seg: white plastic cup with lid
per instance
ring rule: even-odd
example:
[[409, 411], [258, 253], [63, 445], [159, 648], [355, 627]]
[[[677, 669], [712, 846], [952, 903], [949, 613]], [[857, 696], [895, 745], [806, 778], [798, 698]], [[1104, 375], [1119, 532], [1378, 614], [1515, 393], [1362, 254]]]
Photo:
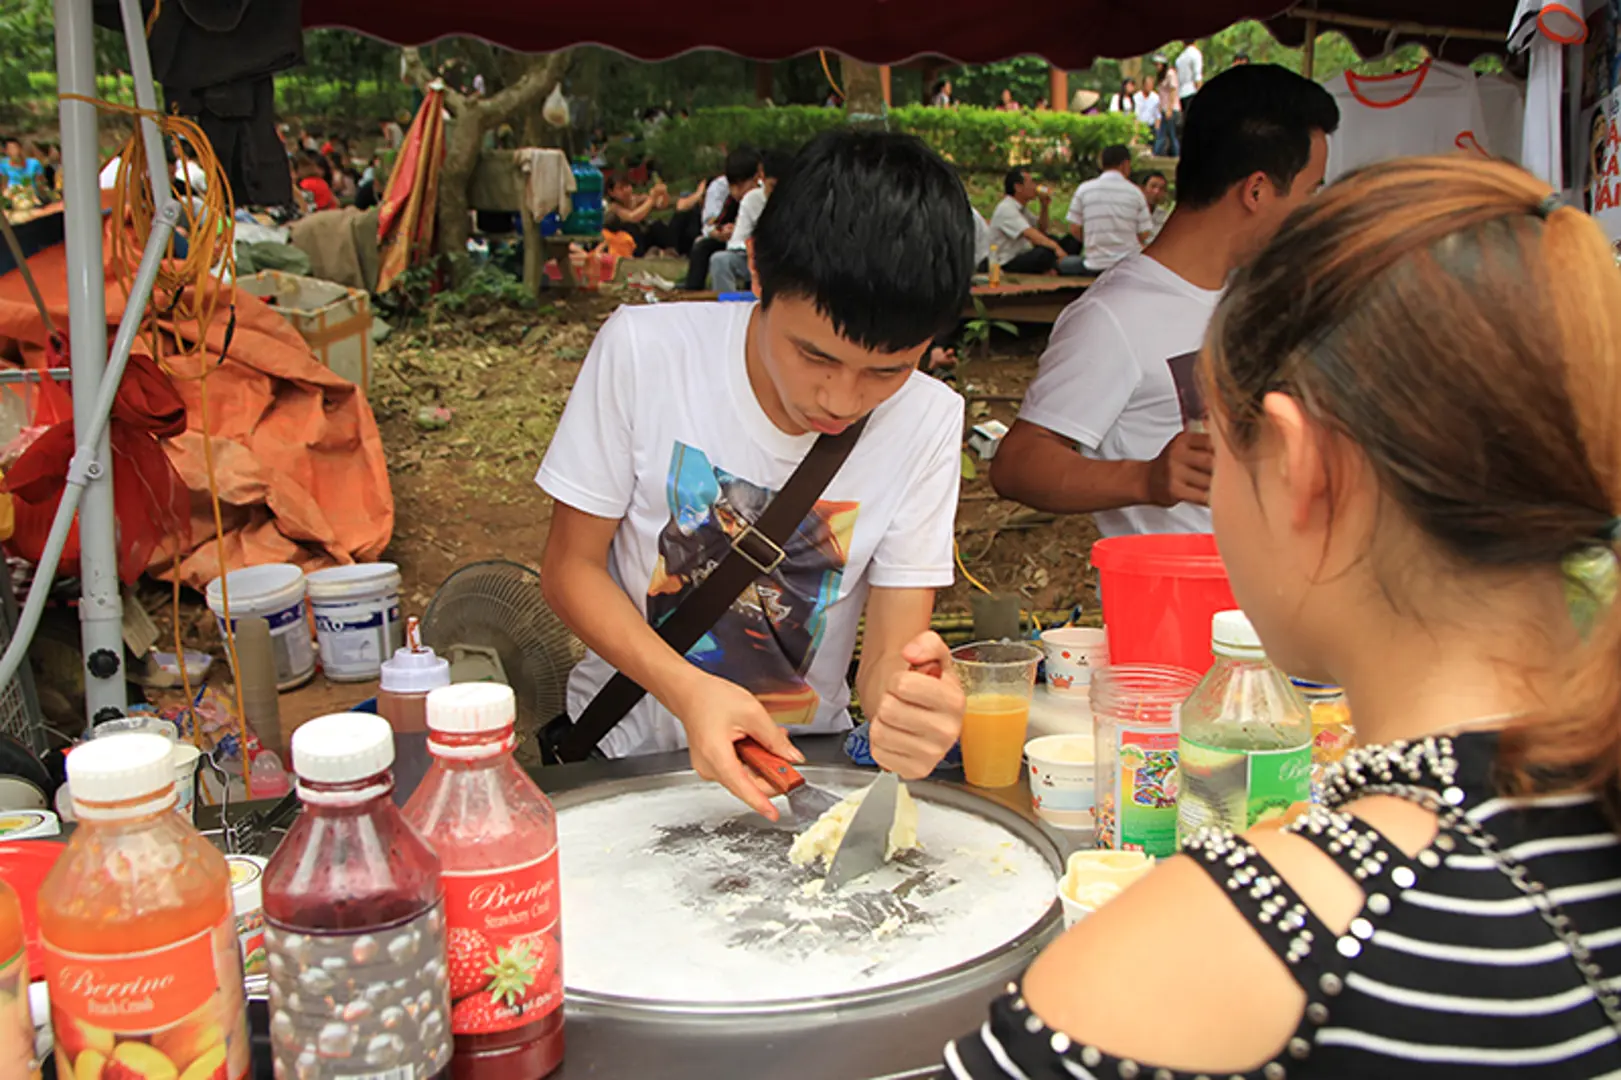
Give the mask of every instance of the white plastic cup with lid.
[[512, 730], [516, 717], [515, 695], [511, 688], [503, 684], [479, 682], [448, 685], [431, 691], [427, 698], [428, 749], [437, 757], [458, 759], [475, 759], [509, 751], [516, 745]]
[[304, 724], [293, 733], [291, 751], [300, 797], [306, 801], [353, 803], [372, 798], [391, 789], [391, 779], [386, 777], [375, 785], [340, 793], [322, 790], [332, 786], [356, 784], [389, 772], [394, 760], [393, 732], [387, 722], [375, 714], [341, 713], [319, 717]]
[[146, 732], [125, 732], [78, 744], [67, 756], [66, 767], [75, 818], [88, 821], [122, 819], [144, 816], [176, 805], [175, 778], [171, 740]]

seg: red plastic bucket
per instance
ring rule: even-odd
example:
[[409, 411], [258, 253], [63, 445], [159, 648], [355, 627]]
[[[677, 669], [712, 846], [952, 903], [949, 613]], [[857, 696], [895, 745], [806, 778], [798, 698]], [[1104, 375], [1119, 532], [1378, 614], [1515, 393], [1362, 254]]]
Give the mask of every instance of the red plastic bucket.
[[1211, 620], [1215, 613], [1237, 607], [1212, 534], [1152, 534], [1101, 539], [1094, 545], [1090, 560], [1097, 569], [1111, 664], [1151, 664], [1177, 666], [1203, 673], [1211, 667]]

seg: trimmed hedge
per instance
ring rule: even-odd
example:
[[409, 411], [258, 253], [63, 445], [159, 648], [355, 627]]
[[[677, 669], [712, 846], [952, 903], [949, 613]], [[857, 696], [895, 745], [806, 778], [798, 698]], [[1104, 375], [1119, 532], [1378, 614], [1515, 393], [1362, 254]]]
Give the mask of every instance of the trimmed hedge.
[[[1045, 177], [1066, 178], [1096, 174], [1098, 155], [1104, 147], [1143, 138], [1146, 130], [1129, 113], [1088, 115], [1053, 111], [1008, 112], [963, 106], [947, 109], [916, 105], [890, 110], [890, 127], [917, 135], [949, 161], [968, 172], [1001, 172], [1015, 164], [1028, 164]], [[649, 150], [666, 176], [701, 176], [719, 172], [725, 146], [747, 145], [794, 149], [819, 133], [845, 123], [843, 110], [811, 106], [735, 107], [699, 108], [687, 118], [670, 117], [650, 142]]]

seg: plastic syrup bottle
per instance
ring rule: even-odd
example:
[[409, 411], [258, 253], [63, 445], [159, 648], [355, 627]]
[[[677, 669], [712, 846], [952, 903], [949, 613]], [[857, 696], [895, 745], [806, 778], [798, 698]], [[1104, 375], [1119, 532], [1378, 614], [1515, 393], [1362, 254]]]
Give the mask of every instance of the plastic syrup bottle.
[[1262, 821], [1281, 817], [1295, 804], [1310, 798], [1312, 722], [1308, 708], [1287, 677], [1268, 661], [1258, 636], [1242, 611], [1226, 611], [1214, 615], [1212, 638], [1214, 664], [1181, 707], [1179, 747], [1180, 776], [1177, 828], [1178, 844], [1202, 826], [1222, 826], [1239, 833]]
[[0, 880], [0, 1078], [7, 1080], [39, 1080], [41, 1063], [35, 1056], [34, 1032], [29, 1005], [30, 980], [23, 917], [19, 897], [4, 880]]
[[495, 683], [468, 683], [437, 689], [427, 696], [427, 720], [432, 766], [404, 812], [442, 855], [448, 934], [455, 1080], [537, 1080], [559, 1067], [565, 1050], [556, 815], [550, 801], [513, 759], [515, 707], [512, 689]]
[[170, 741], [155, 734], [127, 733], [87, 742], [70, 751], [67, 770], [78, 825], [36, 897], [60, 1077], [168, 1077], [186, 1080], [242, 1080], [249, 1074], [250, 1058], [241, 963], [233, 917], [229, 872], [222, 854], [173, 809], [177, 800]]
[[293, 732], [291, 751], [303, 810], [266, 866], [263, 887], [269, 991], [271, 1051], [278, 1079], [426, 1080], [448, 1076], [451, 1055], [443, 909], [437, 857], [391, 801], [393, 748], [389, 724], [374, 714], [336, 714], [311, 720]]
[[1002, 276], [1002, 270], [998, 258], [998, 245], [992, 244], [989, 249], [988, 262], [988, 286], [993, 288], [1001, 286]]
[[427, 749], [426, 698], [431, 690], [450, 685], [450, 663], [420, 642], [419, 619], [410, 616], [407, 620], [405, 645], [381, 665], [377, 711], [393, 728], [396, 750], [394, 803], [403, 807], [422, 779], [431, 763]]

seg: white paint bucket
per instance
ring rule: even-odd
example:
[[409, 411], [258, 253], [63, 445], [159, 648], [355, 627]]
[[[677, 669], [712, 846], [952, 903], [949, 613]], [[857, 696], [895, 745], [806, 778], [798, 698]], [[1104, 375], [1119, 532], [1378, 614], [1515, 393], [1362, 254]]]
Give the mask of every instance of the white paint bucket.
[[[303, 684], [313, 676], [315, 655], [307, 616], [305, 574], [292, 564], [268, 564], [231, 571], [225, 578], [229, 591], [232, 621], [249, 616], [263, 617], [269, 624], [278, 690], [287, 690]], [[224, 605], [220, 578], [207, 585], [205, 593], [208, 606], [215, 613], [223, 636], [225, 632]]]
[[397, 565], [390, 563], [347, 565], [314, 572], [307, 576], [308, 595], [315, 619], [323, 672], [332, 681], [361, 681], [378, 678], [382, 662], [404, 644], [399, 602], [400, 576]]

